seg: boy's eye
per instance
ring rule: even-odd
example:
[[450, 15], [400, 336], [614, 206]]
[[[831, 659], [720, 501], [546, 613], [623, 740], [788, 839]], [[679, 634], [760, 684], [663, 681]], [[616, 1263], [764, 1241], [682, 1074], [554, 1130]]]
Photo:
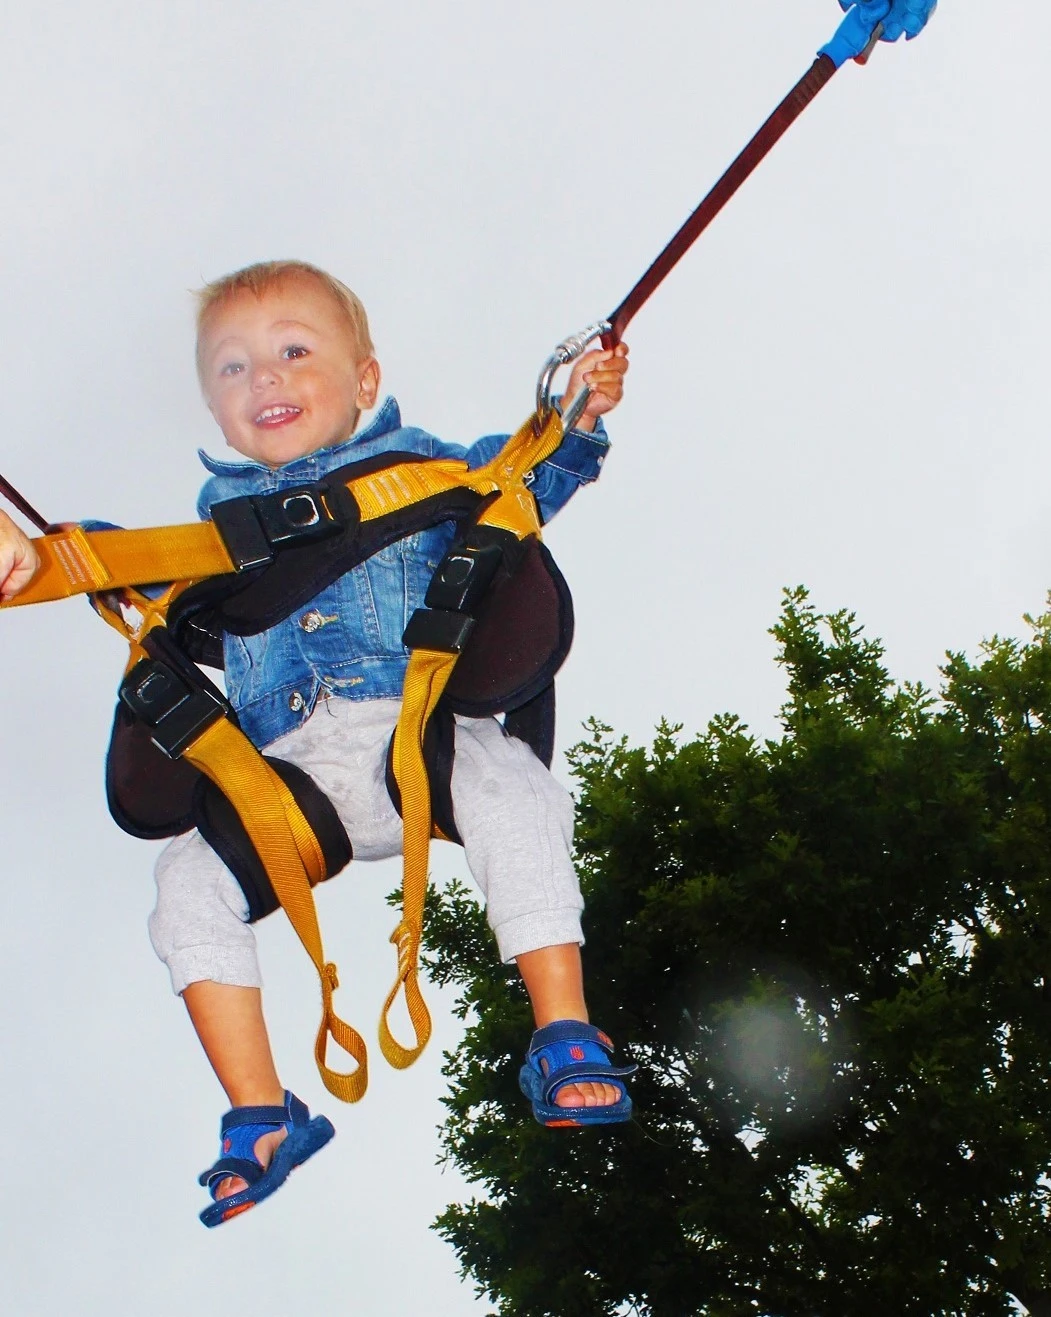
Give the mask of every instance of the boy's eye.
[[282, 350], [282, 357], [286, 359], [296, 359], [308, 355], [308, 349], [301, 345], [294, 344], [288, 346]]
[[235, 361], [225, 363], [220, 369], [218, 373], [222, 376], [231, 376], [236, 375], [242, 372], [244, 368], [243, 363]]

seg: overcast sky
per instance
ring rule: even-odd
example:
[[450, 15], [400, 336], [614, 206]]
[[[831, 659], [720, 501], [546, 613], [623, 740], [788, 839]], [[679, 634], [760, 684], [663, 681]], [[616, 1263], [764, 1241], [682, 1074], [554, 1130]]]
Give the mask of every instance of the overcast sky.
[[[193, 380], [190, 288], [254, 259], [296, 256], [332, 269], [366, 300], [386, 383], [409, 419], [455, 441], [517, 426], [528, 413], [537, 369], [561, 336], [609, 312], [836, 27], [835, 0], [557, 4], [230, 0], [223, 4], [55, 0], [5, 8], [5, 73], [0, 85], [0, 326], [5, 424], [0, 469], [52, 520], [97, 516], [133, 526], [190, 520], [201, 475], [194, 448], [223, 449]], [[1048, 295], [1046, 142], [1051, 14], [1043, 5], [945, 3], [919, 41], [881, 47], [868, 68], [845, 67], [634, 323], [628, 397], [610, 425], [615, 447], [601, 480], [552, 525], [548, 539], [575, 591], [579, 636], [560, 688], [560, 747], [571, 745], [589, 713], [642, 742], [662, 715], [696, 732], [718, 711], [735, 710], [760, 734], [774, 734], [784, 686], [769, 635], [783, 586], [805, 582], [821, 610], [848, 606], [885, 643], [894, 675], [935, 683], [946, 648], [976, 652], [985, 635], [1025, 635], [1022, 615], [1044, 607], [1048, 552], [1044, 385]], [[4, 884], [0, 989], [8, 1113], [0, 1196], [0, 1284], [10, 1313], [282, 1317], [306, 1304], [387, 1317], [485, 1313], [427, 1223], [467, 1186], [436, 1169], [441, 1052], [458, 1037], [447, 998], [431, 989], [436, 1039], [415, 1070], [395, 1074], [374, 1054], [371, 1091], [357, 1108], [344, 1108], [323, 1092], [312, 1063], [317, 980], [289, 930], [275, 918], [261, 930], [269, 1012], [284, 1081], [338, 1124], [338, 1139], [263, 1209], [213, 1233], [196, 1222], [224, 1101], [146, 939], [154, 848], [122, 835], [106, 816], [100, 771], [124, 650], [80, 601], [0, 616]], [[395, 867], [361, 865], [322, 894], [327, 951], [342, 967], [341, 1012], [370, 1036], [394, 967], [383, 895], [398, 881]], [[436, 872], [464, 873], [461, 852], [441, 847]]]

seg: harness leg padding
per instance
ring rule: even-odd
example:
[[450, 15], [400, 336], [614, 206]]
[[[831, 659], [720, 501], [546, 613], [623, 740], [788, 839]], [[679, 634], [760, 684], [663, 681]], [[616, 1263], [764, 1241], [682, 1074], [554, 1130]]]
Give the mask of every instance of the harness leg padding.
[[[545, 544], [532, 534], [512, 546], [504, 541], [504, 560], [477, 612], [475, 626], [448, 682], [445, 700], [454, 713], [477, 717], [517, 708], [529, 702], [551, 685], [573, 642], [574, 618], [570, 590]], [[484, 526], [473, 531], [471, 539], [481, 539]]]
[[[278, 909], [280, 904], [264, 862], [233, 805], [217, 785], [201, 775], [194, 794], [192, 815], [200, 833], [235, 877], [248, 903], [250, 922], [255, 922]], [[272, 756], [263, 757], [289, 789], [320, 844], [324, 860], [324, 872], [318, 881], [326, 881], [347, 866], [352, 857], [352, 846], [341, 820], [330, 800], [307, 773], [295, 765]]]
[[[141, 717], [141, 707], [133, 696], [129, 704], [125, 690], [135, 691], [133, 675], [140, 665], [134, 664], [121, 685], [106, 762], [106, 793], [111, 815], [124, 832], [151, 841], [185, 832], [194, 826], [193, 807], [194, 794], [202, 773], [185, 757], [165, 753], [156, 742], [154, 725]], [[236, 723], [236, 717], [219, 689], [187, 657], [163, 626], [154, 626], [142, 640], [140, 648], [143, 656], [172, 670], [177, 682], [180, 678], [189, 690], [203, 692], [209, 703], [220, 709], [226, 706], [226, 716]]]
[[121, 701], [117, 703], [105, 771], [106, 796], [111, 816], [123, 831], [141, 839], [158, 840], [189, 831], [194, 825], [193, 799], [202, 775], [189, 761], [167, 757], [154, 743], [149, 728], [135, 717]]
[[509, 711], [504, 717], [504, 728], [508, 734], [526, 743], [545, 767], [550, 768], [554, 753], [556, 702], [555, 686], [553, 682], [529, 701]]

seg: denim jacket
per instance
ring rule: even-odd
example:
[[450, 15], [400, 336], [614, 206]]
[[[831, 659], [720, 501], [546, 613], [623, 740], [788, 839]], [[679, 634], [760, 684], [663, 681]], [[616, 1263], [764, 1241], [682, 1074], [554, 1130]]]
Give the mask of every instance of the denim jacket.
[[[249, 738], [260, 748], [306, 721], [320, 696], [334, 695], [354, 699], [400, 698], [408, 657], [401, 635], [415, 608], [421, 607], [430, 578], [452, 540], [454, 525], [445, 523], [400, 540], [372, 556], [319, 593], [307, 608], [256, 636], [226, 635], [223, 642], [227, 693]], [[276, 470], [254, 462], [227, 462], [199, 453], [210, 475], [198, 499], [198, 515], [208, 520], [212, 503], [235, 497], [267, 493], [316, 480], [342, 465], [388, 452], [412, 452], [422, 456], [465, 460], [472, 470], [488, 462], [503, 446], [507, 435], [485, 436], [466, 448], [443, 441], [419, 429], [403, 426], [396, 400], [387, 397], [369, 426], [343, 443], [302, 456]], [[601, 421], [592, 434], [571, 430], [554, 454], [533, 471], [531, 487], [544, 522], [550, 519], [581, 486], [596, 479], [609, 444]]]

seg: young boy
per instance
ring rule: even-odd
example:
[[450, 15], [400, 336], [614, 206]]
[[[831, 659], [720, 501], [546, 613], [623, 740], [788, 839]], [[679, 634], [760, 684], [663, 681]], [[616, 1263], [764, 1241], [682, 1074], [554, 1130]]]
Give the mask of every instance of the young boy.
[[[375, 406], [381, 378], [362, 304], [341, 282], [303, 262], [272, 262], [249, 267], [208, 285], [199, 295], [197, 361], [203, 395], [230, 448], [248, 461], [222, 462], [200, 455], [210, 473], [197, 507], [204, 518], [216, 501], [311, 482], [344, 464], [393, 451], [465, 460], [476, 468], [498, 453], [505, 436], [487, 436], [465, 450], [403, 424], [391, 398], [359, 433], [360, 412]], [[326, 588], [302, 611], [257, 636], [225, 636], [224, 659], [228, 694], [244, 731], [255, 744], [307, 771], [336, 805], [358, 860], [400, 854], [403, 827], [386, 790], [385, 763], [407, 662], [401, 634], [452, 538], [446, 525], [397, 541]], [[580, 893], [571, 860], [572, 800], [524, 743], [506, 735], [496, 720], [457, 718], [452, 786], [453, 813], [471, 871], [483, 892], [501, 958], [518, 963], [537, 1023], [522, 1076], [538, 1119], [550, 1124], [608, 1123], [631, 1115], [621, 1069], [610, 1066], [610, 1040], [588, 1025], [581, 970]], [[214, 1226], [266, 1197], [334, 1133], [327, 1119], [310, 1115], [278, 1079], [264, 1020], [254, 938], [242, 890], [211, 848], [194, 832], [174, 839], [156, 864], [158, 897], [149, 932], [233, 1109], [223, 1118], [221, 1158], [201, 1178], [215, 1200], [200, 1216]], [[583, 416], [552, 457], [537, 467], [531, 489], [545, 521], [598, 473], [608, 444], [598, 419], [620, 401], [627, 364], [626, 347], [586, 353], [574, 366], [567, 397], [587, 383], [593, 391]], [[32, 543], [0, 512], [0, 597], [10, 598], [29, 581], [37, 565]]]

